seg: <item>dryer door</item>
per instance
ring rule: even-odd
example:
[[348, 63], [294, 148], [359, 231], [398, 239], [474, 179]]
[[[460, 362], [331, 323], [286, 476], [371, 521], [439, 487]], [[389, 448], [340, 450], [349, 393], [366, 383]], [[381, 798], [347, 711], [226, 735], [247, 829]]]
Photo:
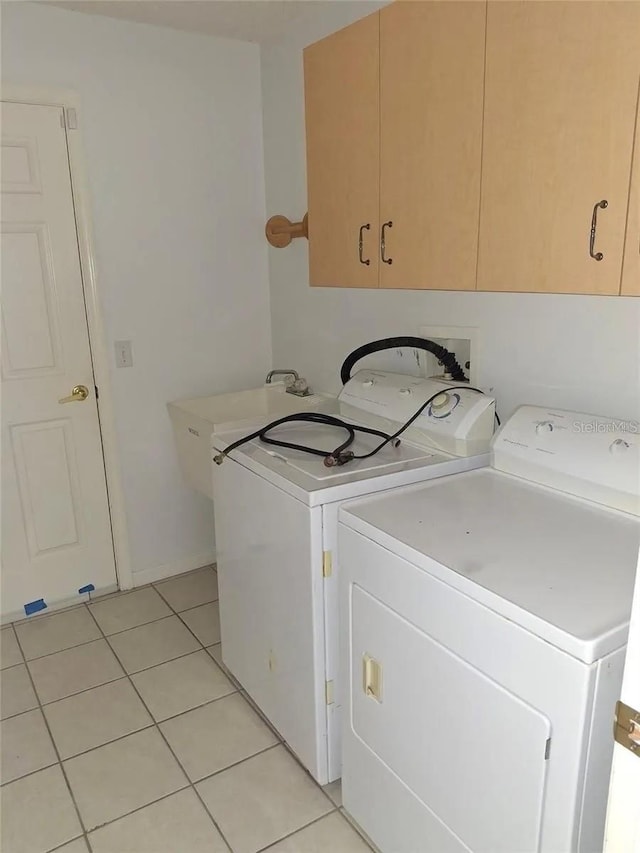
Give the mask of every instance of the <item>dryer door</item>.
[[405, 850], [407, 839], [421, 839], [420, 853], [472, 850], [476, 853], [523, 853], [538, 850], [546, 773], [546, 747], [551, 725], [544, 715], [507, 690], [358, 586], [353, 586], [351, 600], [351, 649], [352, 725], [354, 733], [367, 746], [379, 772], [395, 777], [398, 802], [387, 804], [398, 825], [393, 850]]

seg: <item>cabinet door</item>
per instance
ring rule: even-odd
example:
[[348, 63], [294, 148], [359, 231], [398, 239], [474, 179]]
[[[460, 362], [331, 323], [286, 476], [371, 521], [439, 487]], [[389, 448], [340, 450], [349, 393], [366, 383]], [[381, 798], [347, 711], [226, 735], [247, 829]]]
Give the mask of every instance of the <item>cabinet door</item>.
[[381, 288], [475, 289], [479, 210], [486, 3], [473, 2], [396, 2], [380, 11], [381, 223], [392, 221], [385, 234], [386, 254], [393, 263], [380, 263]]
[[640, 296], [640, 101], [636, 122], [635, 150], [631, 183], [631, 187], [623, 267], [621, 295], [635, 295]]
[[[480, 290], [568, 292], [602, 294], [619, 294], [640, 61], [640, 2], [511, 2], [492, 0], [488, 3], [484, 129], [478, 283]], [[607, 209], [599, 209], [594, 251], [603, 253], [601, 262], [590, 258], [590, 230], [595, 203], [606, 199]]]
[[[308, 192], [310, 284], [319, 286], [378, 287], [379, 123], [379, 16], [377, 12], [306, 48], [304, 56]], [[360, 233], [362, 237], [362, 252], [358, 251]]]

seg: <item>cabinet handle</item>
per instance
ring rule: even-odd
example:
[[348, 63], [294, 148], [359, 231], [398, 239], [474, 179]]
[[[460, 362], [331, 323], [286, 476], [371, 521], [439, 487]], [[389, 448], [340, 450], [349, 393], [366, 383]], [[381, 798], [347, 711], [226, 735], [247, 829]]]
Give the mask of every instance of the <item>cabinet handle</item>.
[[392, 221], [388, 221], [383, 224], [381, 230], [381, 238], [380, 245], [381, 259], [383, 263], [389, 264], [389, 265], [393, 263], [393, 259], [385, 257], [386, 244], [385, 241], [385, 232], [386, 228], [390, 228], [394, 225]]
[[359, 253], [359, 261], [361, 264], [368, 265], [370, 264], [370, 259], [363, 259], [363, 230], [370, 230], [370, 223], [367, 223], [360, 226], [359, 231], [358, 251]]
[[590, 257], [597, 261], [601, 261], [604, 256], [602, 252], [594, 253], [597, 224], [598, 209], [606, 209], [608, 206], [608, 201], [605, 198], [594, 205], [591, 223], [590, 236], [590, 247], [589, 249]]

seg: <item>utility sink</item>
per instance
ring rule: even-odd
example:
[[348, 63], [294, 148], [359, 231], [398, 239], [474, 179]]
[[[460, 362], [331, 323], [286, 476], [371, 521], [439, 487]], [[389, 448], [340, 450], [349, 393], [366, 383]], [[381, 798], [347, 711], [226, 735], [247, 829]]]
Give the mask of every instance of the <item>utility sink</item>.
[[188, 483], [206, 497], [212, 499], [212, 450], [211, 437], [213, 433], [246, 428], [248, 433], [270, 422], [286, 415], [307, 411], [337, 412], [337, 398], [323, 394], [311, 394], [305, 397], [299, 397], [286, 392], [284, 383], [277, 382], [254, 389], [170, 402], [167, 406], [172, 422], [181, 469]]

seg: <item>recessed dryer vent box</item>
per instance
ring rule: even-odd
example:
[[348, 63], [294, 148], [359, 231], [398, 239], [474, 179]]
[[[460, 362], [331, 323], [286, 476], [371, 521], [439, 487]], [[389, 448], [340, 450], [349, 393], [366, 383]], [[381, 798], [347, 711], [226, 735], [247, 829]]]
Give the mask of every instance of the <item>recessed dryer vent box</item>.
[[[418, 332], [419, 336], [428, 339], [453, 352], [466, 375], [472, 385], [476, 385], [477, 367], [479, 330], [475, 327], [445, 326], [438, 326], [432, 325], [419, 327]], [[420, 354], [425, 377], [443, 376], [443, 368], [434, 354], [425, 351]]]

